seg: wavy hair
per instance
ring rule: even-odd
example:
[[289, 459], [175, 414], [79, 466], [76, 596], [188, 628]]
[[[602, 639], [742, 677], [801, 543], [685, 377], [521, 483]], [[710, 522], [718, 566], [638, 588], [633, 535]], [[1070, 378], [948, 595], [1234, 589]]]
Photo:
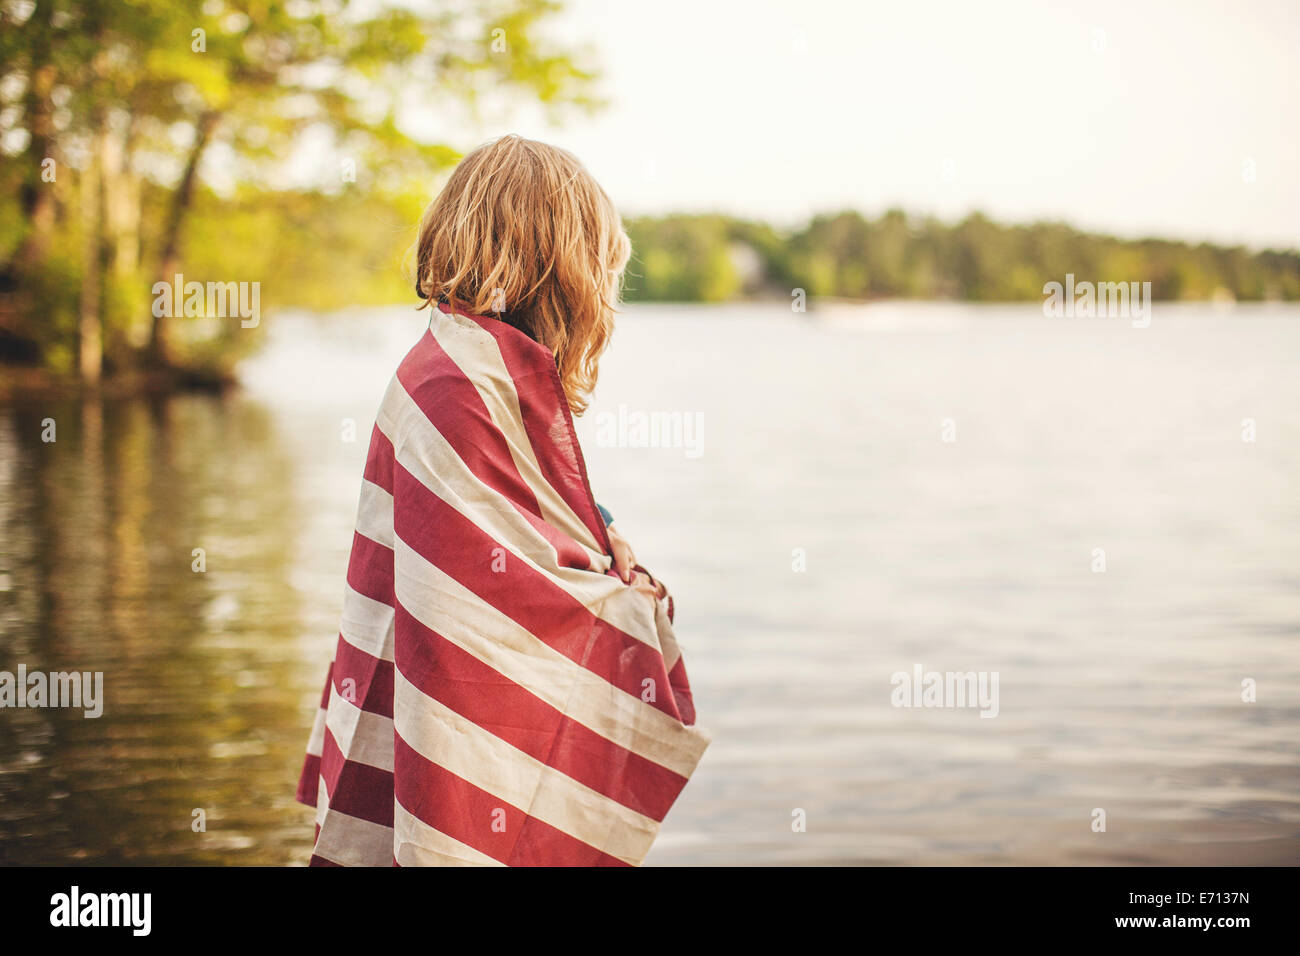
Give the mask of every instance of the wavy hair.
[[598, 361], [610, 337], [630, 247], [620, 216], [606, 193], [571, 153], [543, 143], [509, 134], [476, 149], [463, 158], [421, 219], [415, 259], [415, 287], [427, 306], [440, 301], [472, 314], [497, 316], [552, 350], [569, 406], [576, 416], [584, 412], [597, 379]]

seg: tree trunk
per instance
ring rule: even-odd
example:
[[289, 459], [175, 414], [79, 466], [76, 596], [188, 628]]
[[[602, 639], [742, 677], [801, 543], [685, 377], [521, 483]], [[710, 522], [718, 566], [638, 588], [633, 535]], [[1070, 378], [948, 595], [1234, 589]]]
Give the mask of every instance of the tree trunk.
[[[198, 167], [220, 116], [220, 111], [206, 110], [200, 116], [196, 124], [194, 141], [180, 182], [173, 193], [164, 230], [158, 272], [158, 281], [171, 283], [180, 263], [179, 254], [183, 224], [191, 208], [196, 187]], [[166, 366], [170, 360], [169, 337], [169, 316], [154, 314], [149, 347], [149, 360], [153, 365]], [[181, 303], [173, 302], [173, 311], [180, 309]]]
[[103, 318], [105, 363], [129, 362], [137, 350], [147, 345], [150, 326], [146, 317], [149, 313], [143, 279], [139, 273], [140, 179], [130, 165], [135, 122], [115, 124], [107, 136], [102, 185], [105, 247], [104, 252], [105, 309]]
[[45, 160], [53, 158], [55, 134], [51, 96], [57, 79], [57, 71], [52, 59], [53, 4], [45, 3], [43, 17], [30, 25], [34, 30], [30, 56], [30, 78], [24, 99], [25, 122], [30, 138], [27, 151], [29, 161], [20, 195], [21, 207], [27, 229], [11, 260], [11, 270], [20, 279], [41, 269], [47, 255], [55, 223], [55, 185], [46, 174]]
[[55, 177], [58, 171], [45, 163], [56, 152], [51, 95], [57, 79], [57, 69], [52, 60], [53, 4], [41, 3], [25, 30], [31, 33], [27, 67], [28, 81], [23, 101], [24, 123], [30, 138], [25, 157], [26, 164], [19, 188], [19, 208], [22, 216], [21, 239], [0, 268], [0, 354], [29, 361], [39, 358], [41, 349], [34, 331], [47, 303], [38, 301], [39, 279], [48, 255], [56, 224], [57, 204]]
[[82, 192], [83, 264], [79, 306], [78, 339], [79, 371], [84, 383], [92, 385], [99, 383], [102, 370], [103, 336], [102, 309], [103, 238], [104, 220], [103, 176], [107, 134], [101, 117], [96, 117], [89, 158], [82, 176]]
[[105, 214], [111, 253], [109, 259], [113, 273], [120, 278], [129, 278], [139, 266], [139, 247], [141, 186], [139, 177], [130, 167], [130, 158], [134, 137], [128, 132], [110, 140], [105, 182]]
[[[54, 84], [55, 70], [48, 64], [33, 77], [33, 90], [29, 129], [31, 136], [29, 151], [31, 167], [22, 189], [22, 207], [28, 228], [13, 258], [14, 273], [21, 276], [31, 275], [41, 268], [47, 256], [55, 224], [55, 182], [44, 175], [46, 170], [45, 160], [52, 159], [53, 143], [49, 96]], [[55, 167], [51, 171], [56, 177], [59, 170]]]

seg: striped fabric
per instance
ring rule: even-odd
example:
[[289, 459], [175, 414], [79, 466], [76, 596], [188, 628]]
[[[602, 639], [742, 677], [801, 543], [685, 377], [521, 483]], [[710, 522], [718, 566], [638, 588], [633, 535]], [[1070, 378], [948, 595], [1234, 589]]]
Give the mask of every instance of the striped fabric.
[[296, 796], [317, 810], [313, 865], [638, 865], [709, 741], [697, 726], [684, 664], [672, 630], [670, 598], [658, 601], [625, 585], [610, 571], [609, 540], [592, 495], [551, 351], [495, 319], [458, 315], [445, 306], [434, 312], [429, 329], [402, 362], [377, 415], [363, 480], [337, 645]]

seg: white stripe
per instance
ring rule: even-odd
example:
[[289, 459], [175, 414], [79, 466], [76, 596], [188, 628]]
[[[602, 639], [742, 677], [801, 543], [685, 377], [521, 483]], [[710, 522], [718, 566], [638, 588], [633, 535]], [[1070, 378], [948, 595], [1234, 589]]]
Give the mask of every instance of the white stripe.
[[329, 805], [329, 796], [327, 782], [323, 774], [318, 777], [318, 791], [315, 822], [317, 826], [321, 826], [328, 815], [330, 810]]
[[393, 722], [390, 718], [363, 710], [355, 704], [340, 696], [332, 682], [327, 725], [345, 759], [391, 772], [394, 768]]
[[[707, 735], [619, 688], [554, 649], [399, 541], [395, 553], [397, 600], [417, 621], [477, 658], [507, 679], [606, 739], [688, 778], [710, 742]], [[657, 688], [657, 693], [672, 693], [668, 688]]]
[[525, 428], [516, 390], [496, 340], [473, 319], [435, 310], [430, 323], [430, 332], [442, 348], [480, 393], [493, 421], [504, 436], [520, 474], [532, 490], [548, 523], [561, 529], [593, 553], [603, 556], [603, 549], [591, 532], [554, 487], [549, 484], [540, 467]]
[[[589, 570], [559, 567], [553, 546], [521, 516], [507, 498], [477, 478], [399, 384], [396, 390], [391, 389], [377, 420], [378, 427], [394, 443], [398, 463], [431, 492], [476, 525], [502, 549], [506, 561], [521, 560], [550, 579], [597, 617], [656, 648], [653, 603], [614, 576]], [[481, 559], [487, 567], [497, 556], [486, 552]]]
[[318, 708], [313, 721], [313, 725], [307, 746], [306, 752], [308, 756], [320, 757], [323, 753], [323, 749], [327, 716], [327, 708]]
[[[394, 722], [396, 731], [409, 746], [426, 759], [509, 804], [587, 844], [632, 865], [639, 864], [649, 850], [660, 824], [626, 807], [528, 755], [417, 689], [398, 670], [395, 674]], [[490, 826], [491, 820], [482, 820], [479, 825]]]
[[393, 502], [392, 495], [379, 486], [367, 479], [363, 478], [360, 492], [356, 525], [356, 530], [373, 541], [390, 548], [392, 547], [393, 528]]
[[[504, 528], [505, 540], [524, 542], [537, 563], [550, 567], [558, 566], [558, 555], [554, 545], [523, 516], [509, 498], [480, 479], [464, 461], [405, 390], [400, 381], [395, 379], [386, 395], [376, 420], [376, 427], [394, 444], [395, 461], [414, 474], [430, 490], [468, 516], [475, 510], [485, 510], [498, 518], [497, 527]], [[584, 551], [589, 561], [589, 569], [600, 569], [593, 552]], [[473, 518], [476, 524], [482, 524], [481, 518]]]
[[[394, 835], [393, 828], [348, 815], [332, 809], [324, 819], [313, 851], [315, 855], [331, 862], [345, 866], [392, 866]], [[320, 789], [324, 792], [323, 782]]]
[[374, 600], [361, 594], [348, 585], [345, 592], [339, 633], [348, 644], [379, 660], [393, 661], [393, 631], [394, 609], [388, 605]]
[[393, 843], [395, 856], [399, 866], [503, 866], [506, 865], [485, 854], [426, 824], [399, 804], [395, 802]]
[[681, 651], [672, 627], [672, 623], [668, 616], [668, 601], [666, 597], [655, 601], [655, 619], [658, 638], [664, 662], [666, 674], [671, 672], [681, 656]]

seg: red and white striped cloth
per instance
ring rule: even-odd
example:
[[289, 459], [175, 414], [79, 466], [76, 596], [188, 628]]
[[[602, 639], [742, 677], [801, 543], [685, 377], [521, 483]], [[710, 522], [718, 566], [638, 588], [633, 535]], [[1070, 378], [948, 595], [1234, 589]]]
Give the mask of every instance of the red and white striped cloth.
[[376, 417], [362, 487], [337, 645], [296, 796], [317, 810], [313, 865], [639, 865], [662, 821], [700, 759], [709, 739], [697, 726], [686, 670], [672, 630], [670, 598], [656, 601], [610, 574], [609, 539], [594, 502], [552, 352], [496, 319], [455, 314], [444, 305], [433, 313], [429, 329], [401, 363]]

